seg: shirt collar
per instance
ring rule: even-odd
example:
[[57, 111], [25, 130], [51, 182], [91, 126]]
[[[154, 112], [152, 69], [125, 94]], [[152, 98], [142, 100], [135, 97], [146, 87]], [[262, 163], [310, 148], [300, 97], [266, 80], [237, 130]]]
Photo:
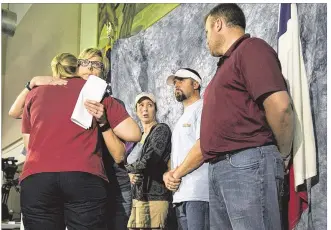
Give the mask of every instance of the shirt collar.
[[188, 106], [183, 110], [186, 111], [192, 107], [195, 107], [193, 106], [201, 102], [202, 102], [202, 98], [199, 98], [199, 99]]
[[218, 63], [217, 64], [219, 67], [222, 63], [223, 65], [224, 60], [229, 57], [232, 53], [239, 45], [240, 44], [242, 43], [245, 39], [250, 38], [250, 34], [244, 34], [244, 35], [237, 39], [230, 47], [226, 52], [225, 54], [221, 56]]

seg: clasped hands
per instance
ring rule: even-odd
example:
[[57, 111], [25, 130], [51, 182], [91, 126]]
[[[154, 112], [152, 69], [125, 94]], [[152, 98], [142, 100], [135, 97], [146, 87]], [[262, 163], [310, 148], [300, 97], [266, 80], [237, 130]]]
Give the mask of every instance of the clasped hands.
[[177, 168], [175, 168], [163, 174], [163, 180], [165, 184], [166, 188], [173, 192], [177, 191], [179, 187], [181, 182], [181, 178], [179, 178], [175, 171], [176, 171]]
[[[163, 180], [167, 189], [174, 192], [177, 191], [180, 185], [181, 181], [181, 179], [176, 177], [177, 176], [175, 172], [176, 168], [172, 170], [167, 172], [163, 174]], [[139, 184], [142, 182], [143, 178], [142, 174], [135, 174], [129, 173], [129, 176], [131, 184]]]
[[139, 184], [141, 183], [143, 179], [143, 175], [141, 174], [137, 174], [129, 173], [129, 176], [131, 184]]

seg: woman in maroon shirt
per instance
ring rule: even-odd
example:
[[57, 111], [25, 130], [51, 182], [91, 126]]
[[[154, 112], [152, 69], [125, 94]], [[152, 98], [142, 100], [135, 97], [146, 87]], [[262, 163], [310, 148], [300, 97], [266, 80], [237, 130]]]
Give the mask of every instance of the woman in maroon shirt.
[[[100, 126], [104, 140], [115, 161], [120, 162], [124, 154], [124, 146], [117, 136], [128, 141], [136, 141], [140, 139], [139, 127], [128, 115], [123, 107], [112, 98], [105, 98], [102, 103], [91, 101], [85, 103], [86, 108], [94, 117], [92, 128], [85, 130], [70, 121], [70, 117], [80, 91], [86, 81], [76, 76], [77, 60], [75, 66], [74, 62], [75, 56], [70, 56], [71, 62], [67, 65], [60, 54], [54, 62], [54, 67], [58, 69], [56, 76], [68, 75], [66, 86], [57, 87], [51, 86], [43, 86], [32, 90], [27, 96], [23, 114], [23, 126], [22, 131], [29, 141], [27, 157], [21, 177], [21, 202], [24, 226], [28, 229], [64, 229], [65, 224], [70, 229], [106, 229], [106, 206], [107, 196], [105, 186], [106, 177], [104, 171], [98, 143], [98, 126]], [[90, 75], [100, 75], [103, 69], [102, 58], [94, 48], [84, 54], [88, 58], [79, 61], [78, 75], [86, 78]], [[129, 137], [127, 130], [128, 126], [132, 130]]]

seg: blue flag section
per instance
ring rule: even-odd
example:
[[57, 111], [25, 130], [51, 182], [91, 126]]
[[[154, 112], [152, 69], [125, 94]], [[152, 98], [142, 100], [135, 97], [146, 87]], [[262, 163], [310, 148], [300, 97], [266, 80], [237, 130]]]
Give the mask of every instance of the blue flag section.
[[291, 18], [291, 4], [289, 3], [283, 3], [285, 4], [280, 4], [279, 22], [278, 27], [278, 40], [281, 35], [283, 35], [287, 30], [287, 23]]

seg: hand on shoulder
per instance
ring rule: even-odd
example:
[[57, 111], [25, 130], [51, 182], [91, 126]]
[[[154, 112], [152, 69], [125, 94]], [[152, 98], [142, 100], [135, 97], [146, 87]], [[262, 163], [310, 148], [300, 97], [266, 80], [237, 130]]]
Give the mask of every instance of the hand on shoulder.
[[51, 76], [34, 76], [30, 82], [30, 88], [37, 87], [35, 86], [50, 85], [65, 85], [67, 84], [67, 80], [61, 79], [57, 79]]

